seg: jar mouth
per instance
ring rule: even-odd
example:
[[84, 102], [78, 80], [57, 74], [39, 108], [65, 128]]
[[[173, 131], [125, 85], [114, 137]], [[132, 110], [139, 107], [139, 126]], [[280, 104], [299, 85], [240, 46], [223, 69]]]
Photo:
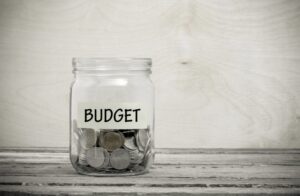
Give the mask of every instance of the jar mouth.
[[149, 71], [151, 70], [152, 60], [151, 58], [119, 58], [115, 57], [97, 58], [76, 57], [72, 59], [73, 69], [73, 71], [119, 71], [126, 70], [131, 71], [129, 70], [136, 71]]

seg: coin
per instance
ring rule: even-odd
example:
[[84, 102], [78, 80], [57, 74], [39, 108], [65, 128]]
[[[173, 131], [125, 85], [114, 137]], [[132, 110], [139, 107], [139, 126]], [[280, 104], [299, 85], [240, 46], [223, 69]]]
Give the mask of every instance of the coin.
[[105, 158], [104, 162], [101, 168], [108, 168], [109, 167], [109, 163], [111, 162], [109, 162], [110, 158], [110, 155], [108, 151], [106, 149], [104, 152]]
[[102, 146], [103, 144], [104, 138], [104, 134], [108, 132], [110, 132], [110, 130], [102, 129], [100, 129], [98, 136], [98, 145], [104, 147]]
[[84, 166], [88, 165], [87, 161], [87, 157], [86, 156], [87, 150], [81, 148], [79, 154], [78, 159], [78, 163], [81, 165], [86, 165]]
[[136, 150], [137, 148], [137, 147], [135, 143], [135, 137], [133, 136], [129, 137], [125, 137], [124, 145], [123, 145], [126, 149], [131, 150]]
[[149, 136], [149, 132], [148, 134], [149, 130], [147, 129], [140, 129], [139, 131], [138, 129], [136, 141], [137, 145], [141, 151], [144, 151], [146, 146], [149, 141], [150, 137]]
[[101, 144], [101, 146], [108, 150], [108, 151], [112, 151], [121, 147], [124, 143], [124, 137], [122, 133], [114, 131], [109, 131], [111, 132], [104, 133], [103, 140]]
[[130, 157], [129, 152], [124, 149], [119, 149], [121, 148], [114, 150], [111, 154], [110, 159], [110, 163], [113, 168], [120, 170], [127, 168], [130, 164]]
[[128, 151], [128, 152], [130, 156], [130, 163], [134, 164], [138, 164], [142, 163], [144, 155], [144, 154], [139, 151], [139, 150], [132, 150]]
[[78, 163], [81, 165], [87, 166], [89, 164], [84, 160], [78, 159]]
[[82, 133], [80, 135], [80, 143], [82, 148], [87, 149], [91, 148], [96, 144], [97, 138], [97, 134], [93, 129], [89, 129], [85, 128], [83, 130], [82, 128]]
[[108, 153], [104, 148], [100, 147], [95, 147], [87, 150], [86, 159], [87, 157], [87, 163], [91, 166], [95, 168], [100, 168], [104, 167], [104, 166], [108, 159]]

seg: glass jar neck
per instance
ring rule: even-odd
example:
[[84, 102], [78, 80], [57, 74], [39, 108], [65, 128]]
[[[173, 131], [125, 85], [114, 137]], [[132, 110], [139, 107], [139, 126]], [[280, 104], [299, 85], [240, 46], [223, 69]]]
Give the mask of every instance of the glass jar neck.
[[151, 70], [104, 70], [106, 71], [93, 70], [79, 71], [73, 70], [75, 77], [104, 77], [115, 76], [130, 77], [134, 77], [132, 76], [138, 77], [136, 76], [145, 77], [149, 77], [151, 73]]
[[149, 58], [73, 58], [73, 73], [77, 76], [104, 76], [121, 75], [125, 76], [140, 75], [147, 75], [151, 74], [151, 70], [152, 60]]

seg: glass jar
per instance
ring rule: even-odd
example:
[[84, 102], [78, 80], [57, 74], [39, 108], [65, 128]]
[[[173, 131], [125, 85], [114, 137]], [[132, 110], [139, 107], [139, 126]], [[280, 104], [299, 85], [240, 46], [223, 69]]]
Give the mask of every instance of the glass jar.
[[147, 173], [154, 160], [154, 154], [153, 150], [154, 146], [154, 88], [149, 76], [151, 73], [151, 59], [145, 58], [73, 58], [73, 71], [75, 78], [71, 86], [70, 101], [70, 156], [71, 162], [76, 171], [81, 174], [105, 176], [133, 175]]

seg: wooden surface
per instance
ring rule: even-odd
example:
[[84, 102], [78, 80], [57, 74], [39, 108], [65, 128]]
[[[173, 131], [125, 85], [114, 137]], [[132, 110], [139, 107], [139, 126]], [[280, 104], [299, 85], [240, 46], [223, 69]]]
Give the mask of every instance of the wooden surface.
[[144, 175], [128, 177], [93, 177], [80, 175], [76, 173], [69, 162], [67, 149], [62, 148], [0, 148], [0, 195], [56, 195], [60, 194], [65, 195], [73, 194], [78, 195], [187, 195], [197, 195], [201, 194], [208, 195], [262, 195], [266, 194], [273, 195], [300, 195], [300, 149], [266, 149], [262, 150], [252, 149], [158, 149], [154, 166], [151, 169], [150, 173]]
[[216, 147], [225, 148], [300, 148], [300, 4], [299, 0], [172, 0], [124, 0], [120, 1], [110, 0], [0, 0], [0, 146], [41, 146], [68, 147], [69, 86], [72, 80], [71, 57], [78, 56], [109, 57], [114, 56], [153, 57], [153, 79], [156, 89], [156, 146], [160, 148], [212, 148]]

